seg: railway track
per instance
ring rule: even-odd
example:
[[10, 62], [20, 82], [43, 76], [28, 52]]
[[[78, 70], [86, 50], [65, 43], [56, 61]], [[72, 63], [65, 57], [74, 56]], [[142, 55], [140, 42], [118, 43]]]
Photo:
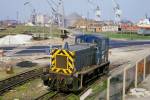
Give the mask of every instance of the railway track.
[[[67, 100], [65, 99], [69, 97], [70, 96], [71, 96], [72, 93], [64, 93], [56, 91], [50, 91], [34, 99], [35, 100]], [[84, 94], [84, 92], [91, 88], [91, 85], [95, 84], [99, 84], [100, 80], [101, 82], [106, 80], [107, 76], [106, 75], [102, 77], [95, 81], [93, 84], [89, 83], [90, 84], [86, 87], [85, 87], [83, 91], [76, 93], [74, 94], [80, 96], [83, 94]]]
[[43, 68], [37, 68], [39, 69], [34, 69], [30, 71], [22, 73], [18, 75], [11, 77], [7, 79], [3, 80], [0, 81], [0, 95], [4, 94], [6, 92], [11, 89], [15, 87], [23, 84], [31, 80], [41, 76], [43, 71]]
[[54, 97], [54, 96], [58, 94], [58, 92], [56, 91], [50, 91], [34, 99], [37, 100], [49, 100]]
[[[67, 100], [65, 99], [71, 95], [71, 93], [67, 94], [56, 91], [50, 91], [36, 98], [33, 99], [36, 100]], [[91, 88], [92, 85], [100, 84], [101, 82], [106, 81], [108, 75], [102, 75], [104, 76], [99, 76], [101, 77], [97, 79], [97, 78], [93, 80], [93, 81], [88, 83], [87, 85], [84, 89], [84, 90], [80, 92], [75, 94], [76, 95], [80, 96], [79, 97], [84, 94], [87, 90]], [[112, 67], [114, 68], [111, 68], [111, 70], [116, 68], [117, 67]], [[113, 65], [118, 67], [119, 66], [121, 65], [115, 65]]]
[[[66, 93], [62, 93], [55, 91], [52, 91], [48, 92], [40, 96], [33, 100], [66, 100], [66, 97], [67, 99], [70, 95], [71, 97], [71, 93], [67, 94]], [[84, 92], [88, 90], [88, 88], [89, 90], [91, 85], [89, 85], [89, 86], [85, 88], [82, 92], [77, 93], [76, 95], [81, 96], [83, 93], [84, 95]], [[94, 83], [94, 84], [98, 84], [99, 81], [103, 81], [107, 78], [106, 77], [102, 77], [104, 78], [99, 79], [95, 82]]]
[[71, 95], [69, 94], [61, 93], [57, 91], [50, 91], [34, 99], [35, 100], [65, 100], [67, 96]]

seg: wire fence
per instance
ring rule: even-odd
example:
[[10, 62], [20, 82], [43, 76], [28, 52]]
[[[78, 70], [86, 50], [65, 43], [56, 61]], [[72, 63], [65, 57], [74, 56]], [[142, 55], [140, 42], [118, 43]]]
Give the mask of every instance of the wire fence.
[[140, 83], [144, 81], [146, 77], [150, 74], [150, 55], [147, 56], [141, 59], [134, 63], [128, 63], [121, 66], [113, 72], [111, 72], [111, 75], [103, 82], [101, 82], [90, 88], [91, 89], [91, 94], [89, 94], [85, 100], [125, 100], [125, 94], [132, 88], [136, 88]]
[[147, 56], [141, 59], [134, 64], [129, 64], [129, 65], [124, 67], [121, 71], [116, 74], [116, 75], [108, 77], [107, 82], [107, 100], [125, 100], [125, 95], [129, 90], [131, 88], [136, 88], [140, 83], [144, 81], [146, 77], [150, 74], [150, 55], [148, 56]]

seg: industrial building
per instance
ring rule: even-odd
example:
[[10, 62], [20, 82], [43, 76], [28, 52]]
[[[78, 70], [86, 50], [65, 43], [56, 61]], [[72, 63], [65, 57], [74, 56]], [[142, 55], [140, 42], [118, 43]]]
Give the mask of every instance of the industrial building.
[[79, 29], [83, 29], [90, 32], [117, 32], [119, 27], [118, 28], [118, 24], [117, 26], [113, 21], [98, 21], [88, 20], [84, 19], [86, 20], [81, 19], [83, 20], [78, 20], [74, 25], [75, 28]]
[[116, 25], [106, 25], [102, 26], [102, 32], [117, 32], [119, 27]]
[[122, 31], [126, 31], [137, 32], [139, 29], [140, 28], [136, 25], [123, 24], [121, 24], [121, 27]]

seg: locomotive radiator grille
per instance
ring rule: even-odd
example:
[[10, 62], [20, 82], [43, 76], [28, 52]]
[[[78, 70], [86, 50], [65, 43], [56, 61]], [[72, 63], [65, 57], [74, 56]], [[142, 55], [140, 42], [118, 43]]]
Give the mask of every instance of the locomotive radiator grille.
[[57, 73], [59, 73], [63, 74], [68, 75], [72, 74], [74, 70], [74, 59], [75, 53], [73, 52], [67, 51], [69, 50], [54, 49], [51, 53], [51, 58], [52, 56], [51, 60], [51, 64], [50, 71]]

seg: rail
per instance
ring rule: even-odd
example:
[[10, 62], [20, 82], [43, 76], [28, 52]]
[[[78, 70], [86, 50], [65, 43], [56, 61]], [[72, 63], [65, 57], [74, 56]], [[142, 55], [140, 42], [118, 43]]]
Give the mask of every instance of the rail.
[[34, 99], [35, 100], [49, 100], [55, 96], [55, 94], [56, 96], [58, 92], [56, 91], [50, 91]]
[[4, 94], [6, 92], [11, 89], [15, 87], [23, 84], [26, 83], [26, 82], [41, 76], [43, 71], [43, 68], [37, 68], [39, 69], [34, 69], [27, 72], [22, 73], [18, 75], [11, 77], [7, 79], [3, 80], [0, 81], [0, 95]]
[[70, 97], [70, 92], [69, 94], [65, 93], [63, 93], [56, 91], [50, 91], [34, 99], [35, 100], [65, 100], [69, 95]]

